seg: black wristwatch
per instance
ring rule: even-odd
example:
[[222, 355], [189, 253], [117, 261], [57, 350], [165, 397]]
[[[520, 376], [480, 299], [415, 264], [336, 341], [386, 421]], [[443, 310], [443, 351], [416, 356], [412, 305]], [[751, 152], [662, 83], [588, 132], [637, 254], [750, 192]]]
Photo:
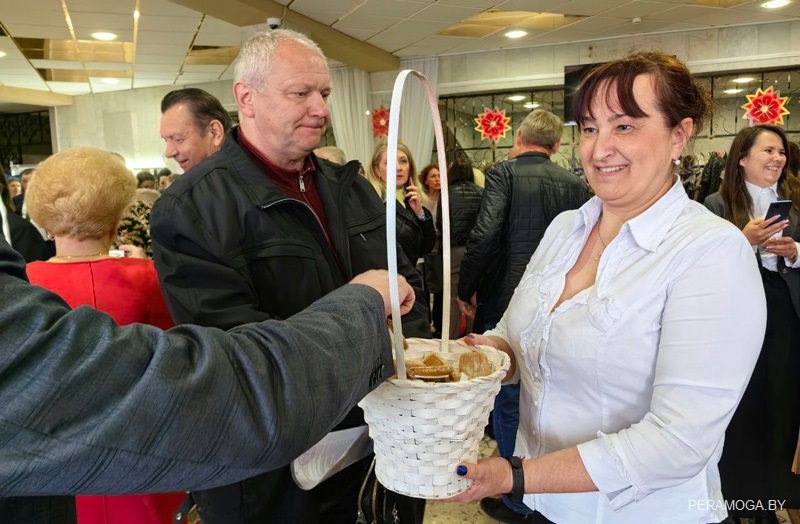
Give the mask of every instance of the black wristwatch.
[[516, 456], [512, 456], [507, 459], [511, 466], [512, 470], [512, 478], [513, 482], [512, 487], [512, 491], [510, 494], [511, 501], [515, 503], [522, 503], [525, 490], [525, 484], [523, 464], [522, 459]]

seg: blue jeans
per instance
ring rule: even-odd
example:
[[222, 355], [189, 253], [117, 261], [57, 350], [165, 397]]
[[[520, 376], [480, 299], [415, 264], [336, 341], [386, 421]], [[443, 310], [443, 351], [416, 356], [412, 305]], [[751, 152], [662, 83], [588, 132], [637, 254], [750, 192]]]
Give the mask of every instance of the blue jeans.
[[503, 385], [495, 399], [494, 407], [492, 415], [493, 419], [493, 429], [495, 438], [500, 456], [507, 458], [513, 455], [516, 436], [519, 424], [519, 410], [520, 388], [520, 384], [512, 384], [508, 385]]

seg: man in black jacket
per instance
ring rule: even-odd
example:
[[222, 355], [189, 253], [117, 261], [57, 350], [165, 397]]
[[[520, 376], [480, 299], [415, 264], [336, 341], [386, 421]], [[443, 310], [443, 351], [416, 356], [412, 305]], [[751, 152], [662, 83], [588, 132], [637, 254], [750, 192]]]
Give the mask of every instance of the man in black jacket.
[[[562, 212], [580, 207], [588, 198], [588, 190], [579, 178], [551, 161], [549, 157], [559, 150], [563, 127], [561, 119], [546, 110], [535, 110], [524, 119], [516, 136], [514, 159], [499, 163], [487, 171], [484, 195], [479, 215], [469, 237], [459, 276], [458, 301], [461, 311], [471, 318], [474, 314], [474, 330], [479, 333], [492, 328], [499, 322], [528, 263], [552, 220]], [[501, 456], [510, 458], [513, 454], [519, 418], [519, 384], [503, 387], [496, 400], [492, 416], [495, 436]], [[516, 515], [498, 499], [484, 499], [480, 505], [489, 515], [505, 522], [528, 522], [528, 515]]]
[[[243, 45], [237, 62], [234, 89], [241, 125], [230, 130], [219, 151], [191, 169], [165, 191], [152, 210], [151, 221], [156, 266], [168, 306], [176, 323], [194, 323], [225, 328], [270, 318], [287, 318], [348, 281], [351, 275], [370, 269], [387, 267], [384, 206], [367, 180], [358, 175], [358, 161], [339, 166], [315, 157], [312, 153], [328, 127], [330, 114], [326, 101], [331, 88], [327, 65], [319, 48], [305, 36], [292, 31], [278, 30], [254, 35]], [[194, 494], [204, 524], [317, 523], [326, 509], [325, 522], [339, 522], [340, 508], [346, 511], [341, 520], [350, 524], [355, 518], [357, 485], [364, 472], [358, 462], [310, 491], [302, 491], [294, 484], [288, 467], [232, 485]], [[428, 317], [422, 291], [413, 312], [403, 317], [404, 332], [412, 336], [428, 335]], [[401, 271], [418, 290], [422, 280], [408, 261], [400, 258]], [[341, 427], [363, 424], [361, 410], [354, 410]], [[316, 394], [330, 394], [323, 383]]]

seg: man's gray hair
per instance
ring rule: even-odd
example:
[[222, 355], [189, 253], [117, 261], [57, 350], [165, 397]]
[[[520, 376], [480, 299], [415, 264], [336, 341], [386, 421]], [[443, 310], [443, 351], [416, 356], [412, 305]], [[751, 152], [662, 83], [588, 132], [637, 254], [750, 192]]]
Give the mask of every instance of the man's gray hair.
[[519, 129], [521, 142], [525, 146], [537, 146], [546, 148], [552, 150], [558, 143], [562, 136], [563, 130], [563, 124], [561, 118], [546, 110], [538, 109], [527, 115], [521, 124]]
[[248, 38], [242, 46], [235, 64], [235, 80], [243, 80], [258, 90], [262, 88], [266, 79], [266, 74], [270, 68], [272, 58], [279, 45], [283, 42], [290, 41], [304, 47], [325, 61], [325, 56], [317, 44], [304, 34], [289, 29], [280, 29], [271, 31], [255, 33]]

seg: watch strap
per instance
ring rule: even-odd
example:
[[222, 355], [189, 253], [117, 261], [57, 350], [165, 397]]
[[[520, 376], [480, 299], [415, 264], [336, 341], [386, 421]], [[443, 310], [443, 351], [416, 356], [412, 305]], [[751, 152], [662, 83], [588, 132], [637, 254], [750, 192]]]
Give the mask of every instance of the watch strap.
[[512, 491], [510, 495], [511, 501], [515, 503], [522, 503], [525, 491], [525, 486], [524, 471], [522, 461], [519, 457], [513, 456], [508, 458], [507, 458], [512, 470]]

